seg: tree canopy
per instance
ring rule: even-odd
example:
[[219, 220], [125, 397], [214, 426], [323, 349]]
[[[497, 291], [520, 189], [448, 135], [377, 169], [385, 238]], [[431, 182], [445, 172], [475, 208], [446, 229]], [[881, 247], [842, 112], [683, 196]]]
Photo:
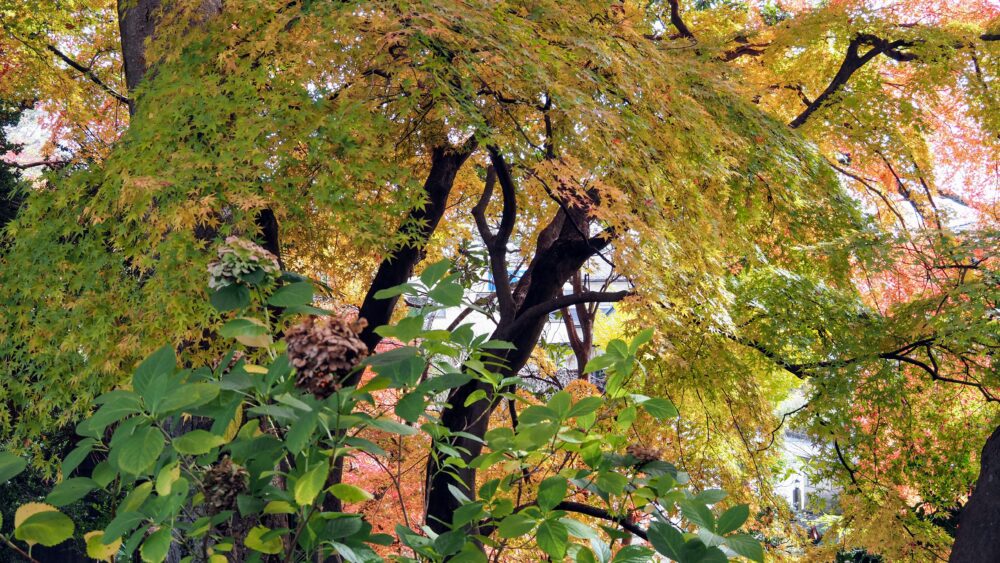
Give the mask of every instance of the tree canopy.
[[[954, 520], [980, 474], [978, 453], [997, 424], [998, 264], [997, 77], [1000, 65], [997, 6], [974, 0], [930, 6], [925, 2], [623, 2], [601, 1], [337, 2], [91, 1], [35, 9], [32, 2], [0, 1], [1, 97], [40, 108], [52, 121], [47, 171], [4, 231], [0, 252], [0, 345], [3, 442], [46, 463], [45, 436], [92, 413], [96, 396], [129, 384], [136, 363], [168, 342], [186, 367], [217, 365], [231, 344], [214, 335], [230, 318], [210, 304], [207, 271], [221, 241], [232, 235], [257, 240], [287, 269], [323, 283], [327, 304], [356, 306], [369, 325], [358, 336], [373, 353], [384, 336], [375, 329], [408, 315], [408, 303], [385, 294], [444, 257], [473, 273], [464, 283], [488, 276], [497, 288], [486, 307], [497, 323], [491, 339], [509, 342], [495, 371], [510, 378], [531, 361], [548, 314], [578, 303], [616, 302], [623, 339], [655, 329], [629, 391], [670, 398], [683, 415], [674, 426], [643, 417], [634, 429], [682, 465], [698, 488], [721, 486], [756, 512], [775, 506], [776, 438], [783, 425], [796, 424], [826, 449], [818, 472], [841, 484], [839, 542], [826, 548], [865, 547], [894, 558], [945, 559], [954, 540]], [[513, 387], [491, 387], [476, 379], [451, 390], [440, 417], [465, 465], [482, 453], [482, 439]], [[429, 527], [436, 528], [460, 507], [451, 489], [471, 494], [484, 477], [469, 466], [445, 472], [432, 455], [427, 472]], [[563, 292], [567, 281], [598, 263], [629, 280], [629, 292]], [[793, 414], [779, 408], [792, 393], [807, 399]], [[763, 536], [788, 533], [758, 522]]]

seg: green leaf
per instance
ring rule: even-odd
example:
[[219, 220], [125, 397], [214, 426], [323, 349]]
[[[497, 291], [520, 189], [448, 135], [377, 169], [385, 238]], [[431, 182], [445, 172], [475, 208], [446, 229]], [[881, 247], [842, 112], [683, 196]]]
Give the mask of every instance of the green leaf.
[[317, 425], [319, 412], [314, 410], [303, 414], [298, 420], [293, 423], [290, 429], [285, 436], [285, 446], [292, 454], [299, 454], [309, 441]]
[[569, 518], [560, 518], [560, 520], [566, 527], [570, 535], [582, 539], [599, 539], [599, 535], [596, 530], [585, 524], [576, 520]]
[[0, 452], [0, 484], [3, 484], [24, 471], [27, 465], [27, 461], [19, 456], [6, 452]]
[[138, 512], [144, 503], [149, 497], [153, 489], [153, 483], [150, 481], [146, 481], [132, 490], [119, 505], [117, 509], [120, 512]]
[[660, 398], [652, 398], [640, 404], [650, 415], [659, 420], [664, 420], [670, 418], [676, 418], [679, 414], [675, 406], [668, 400]]
[[420, 275], [420, 280], [425, 286], [430, 287], [437, 283], [448, 271], [451, 266], [450, 260], [444, 259], [427, 266]]
[[137, 512], [133, 512], [119, 511], [104, 530], [104, 535], [101, 540], [106, 546], [125, 534], [135, 529], [145, 518], [144, 514]]
[[716, 533], [720, 535], [724, 535], [736, 530], [742, 526], [749, 516], [749, 507], [745, 504], [740, 504], [729, 509], [719, 517], [716, 529]]
[[685, 541], [682, 533], [668, 523], [658, 521], [654, 521], [648, 528], [647, 535], [649, 541], [658, 553], [662, 554], [675, 561], [682, 561], [682, 551], [684, 547]]
[[276, 535], [266, 540], [262, 537], [272, 531], [268, 528], [263, 526], [256, 526], [248, 532], [245, 541], [245, 545], [251, 549], [266, 554], [279, 554], [283, 549], [283, 544], [279, 535]]
[[427, 295], [434, 301], [446, 307], [456, 307], [461, 304], [464, 293], [464, 289], [462, 285], [454, 282], [448, 282], [435, 286]]
[[140, 475], [150, 470], [164, 449], [164, 438], [159, 429], [152, 427], [147, 427], [137, 431], [131, 436], [127, 438], [118, 446], [119, 452], [117, 459], [120, 470], [131, 475]]
[[555, 412], [562, 418], [566, 418], [571, 409], [572, 397], [568, 392], [562, 390], [557, 392], [551, 397], [547, 403], [547, 406]]
[[543, 480], [539, 486], [537, 497], [537, 504], [542, 510], [547, 511], [554, 509], [558, 504], [564, 500], [567, 490], [567, 483], [566, 479], [560, 476], [554, 476]]
[[363, 502], [374, 498], [370, 493], [358, 487], [344, 483], [338, 483], [328, 488], [329, 492], [342, 501], [346, 503], [352, 503]]
[[607, 354], [598, 356], [588, 361], [584, 368], [584, 373], [592, 373], [609, 367], [614, 363], [615, 359]]
[[487, 563], [487, 558], [484, 552], [473, 544], [471, 543], [466, 543], [460, 552], [448, 559], [449, 563]]
[[[87, 439], [79, 442], [76, 448], [69, 453], [63, 460], [60, 469], [63, 476], [67, 476], [71, 474], [90, 453], [93, 449], [97, 441], [93, 439]], [[0, 468], [3, 466], [2, 458], [3, 454], [0, 452]], [[0, 485], [5, 481], [0, 474], [0, 476]], [[2, 474], [2, 468], [0, 471]]]
[[695, 495], [694, 499], [703, 503], [711, 505], [720, 502], [726, 498], [727, 494], [724, 490], [718, 489], [706, 489]]
[[566, 414], [566, 418], [574, 418], [587, 415], [592, 413], [599, 409], [603, 403], [603, 399], [595, 396], [585, 397], [573, 405]]
[[575, 555], [575, 563], [598, 563], [593, 553], [590, 549], [580, 546]]
[[392, 298], [404, 294], [416, 294], [416, 288], [413, 284], [405, 283], [399, 285], [378, 291], [374, 294], [374, 298], [379, 300]]
[[312, 504], [319, 492], [323, 490], [328, 474], [329, 466], [325, 463], [319, 463], [312, 469], [303, 474], [296, 482], [294, 488], [294, 497], [297, 504], [301, 506], [308, 506]]
[[267, 328], [261, 320], [250, 318], [237, 318], [229, 321], [219, 329], [220, 335], [227, 338], [233, 338], [244, 345], [252, 347], [263, 347], [269, 345], [272, 341]]
[[312, 284], [305, 282], [299, 282], [286, 285], [276, 290], [270, 297], [267, 302], [270, 305], [276, 307], [287, 307], [307, 305], [312, 302], [313, 294], [313, 289]]
[[136, 392], [143, 395], [154, 379], [172, 375], [176, 368], [176, 356], [172, 345], [167, 344], [156, 351], [140, 364], [133, 375], [132, 384]]
[[694, 500], [686, 500], [678, 503], [685, 518], [701, 527], [714, 532], [715, 530], [715, 523], [714, 516], [705, 504]]
[[375, 332], [381, 336], [388, 338], [395, 338], [404, 343], [414, 340], [423, 330], [424, 318], [420, 316], [409, 316], [401, 319], [394, 325], [384, 325], [376, 328]]
[[762, 546], [758, 541], [748, 534], [739, 534], [726, 538], [725, 544], [737, 554], [759, 563], [763, 563], [764, 559], [764, 555]]
[[433, 542], [434, 549], [440, 554], [444, 556], [448, 556], [457, 552], [464, 546], [467, 534], [464, 530], [455, 530], [438, 535]]
[[233, 284], [217, 290], [210, 295], [210, 304], [219, 311], [222, 312], [246, 308], [250, 305], [250, 290], [243, 284]]
[[498, 526], [498, 532], [501, 538], [514, 538], [522, 536], [529, 533], [535, 526], [536, 520], [523, 512], [510, 515], [503, 519]]
[[169, 395], [159, 404], [157, 410], [164, 414], [183, 409], [191, 409], [195, 407], [203, 405], [215, 399], [219, 393], [219, 387], [216, 383], [200, 382], [198, 383], [186, 384], [171, 390]]
[[629, 346], [629, 353], [633, 355], [637, 352], [639, 347], [651, 340], [653, 335], [653, 328], [646, 328], [638, 333], [632, 340]]
[[170, 528], [161, 528], [149, 536], [143, 543], [140, 549], [140, 556], [145, 563], [159, 563], [165, 560], [172, 540]]
[[539, 526], [536, 537], [539, 548], [555, 560], [561, 560], [564, 558], [568, 541], [568, 533], [567, 529], [561, 522], [552, 520], [545, 520]]
[[208, 452], [214, 448], [220, 446], [226, 442], [225, 438], [204, 430], [199, 429], [187, 433], [177, 438], [173, 439], [172, 443], [175, 450], [179, 453], [189, 455], [200, 455]]
[[74, 524], [70, 518], [56, 510], [48, 510], [34, 514], [23, 521], [15, 530], [15, 538], [33, 544], [38, 544], [48, 547], [57, 545], [72, 537], [74, 530]]
[[627, 545], [618, 551], [613, 558], [613, 563], [646, 563], [652, 560], [653, 551], [643, 546], [635, 545]]
[[45, 502], [57, 507], [61, 507], [72, 503], [82, 498], [91, 491], [98, 488], [98, 484], [89, 478], [78, 477], [74, 478], [65, 479], [53, 488], [51, 492], [46, 496]]
[[610, 472], [601, 472], [595, 480], [595, 485], [602, 491], [614, 496], [622, 494], [627, 484], [627, 478], [621, 474]]
[[408, 422], [416, 422], [424, 411], [426, 405], [422, 393], [417, 392], [413, 392], [406, 395], [401, 399], [397, 403], [394, 410], [397, 415], [404, 420]]

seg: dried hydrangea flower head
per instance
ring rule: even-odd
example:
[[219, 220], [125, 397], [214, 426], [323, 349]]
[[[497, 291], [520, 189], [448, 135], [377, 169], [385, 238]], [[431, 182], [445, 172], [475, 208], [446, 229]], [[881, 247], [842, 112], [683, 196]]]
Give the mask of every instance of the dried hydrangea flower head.
[[626, 453], [636, 459], [638, 465], [642, 465], [648, 463], [661, 460], [663, 455], [661, 450], [656, 448], [646, 447], [639, 444], [631, 444], [626, 449]]
[[224, 511], [236, 509], [237, 504], [237, 496], [247, 491], [248, 479], [248, 473], [246, 469], [233, 463], [229, 457], [226, 457], [209, 468], [205, 474], [203, 480], [206, 507], [209, 514], [217, 514]]
[[218, 259], [208, 264], [209, 275], [209, 287], [214, 290], [238, 283], [243, 277], [259, 270], [265, 279], [276, 276], [280, 271], [277, 258], [270, 252], [251, 241], [230, 235], [218, 249]]
[[359, 334], [368, 323], [363, 319], [353, 320], [343, 316], [316, 317], [312, 316], [287, 331], [285, 337], [289, 359], [297, 372], [296, 386], [324, 399], [340, 388], [342, 379], [368, 355], [367, 346], [359, 339]]

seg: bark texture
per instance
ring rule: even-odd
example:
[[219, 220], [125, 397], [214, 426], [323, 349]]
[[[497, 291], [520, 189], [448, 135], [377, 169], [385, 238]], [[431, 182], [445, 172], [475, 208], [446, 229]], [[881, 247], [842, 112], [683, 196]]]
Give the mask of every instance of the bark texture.
[[994, 563], [1000, 560], [1000, 427], [988, 439], [982, 451], [980, 475], [972, 495], [960, 514], [956, 538], [950, 558], [951, 563]]

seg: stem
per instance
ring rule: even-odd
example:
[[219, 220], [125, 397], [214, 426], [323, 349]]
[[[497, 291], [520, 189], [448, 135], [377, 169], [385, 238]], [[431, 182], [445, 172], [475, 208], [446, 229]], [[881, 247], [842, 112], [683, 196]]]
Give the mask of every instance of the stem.
[[0, 539], [16, 552], [27, 560], [31, 563], [41, 563], [32, 557], [31, 557], [30, 553], [26, 552], [10, 541], [7, 537], [0, 533]]

